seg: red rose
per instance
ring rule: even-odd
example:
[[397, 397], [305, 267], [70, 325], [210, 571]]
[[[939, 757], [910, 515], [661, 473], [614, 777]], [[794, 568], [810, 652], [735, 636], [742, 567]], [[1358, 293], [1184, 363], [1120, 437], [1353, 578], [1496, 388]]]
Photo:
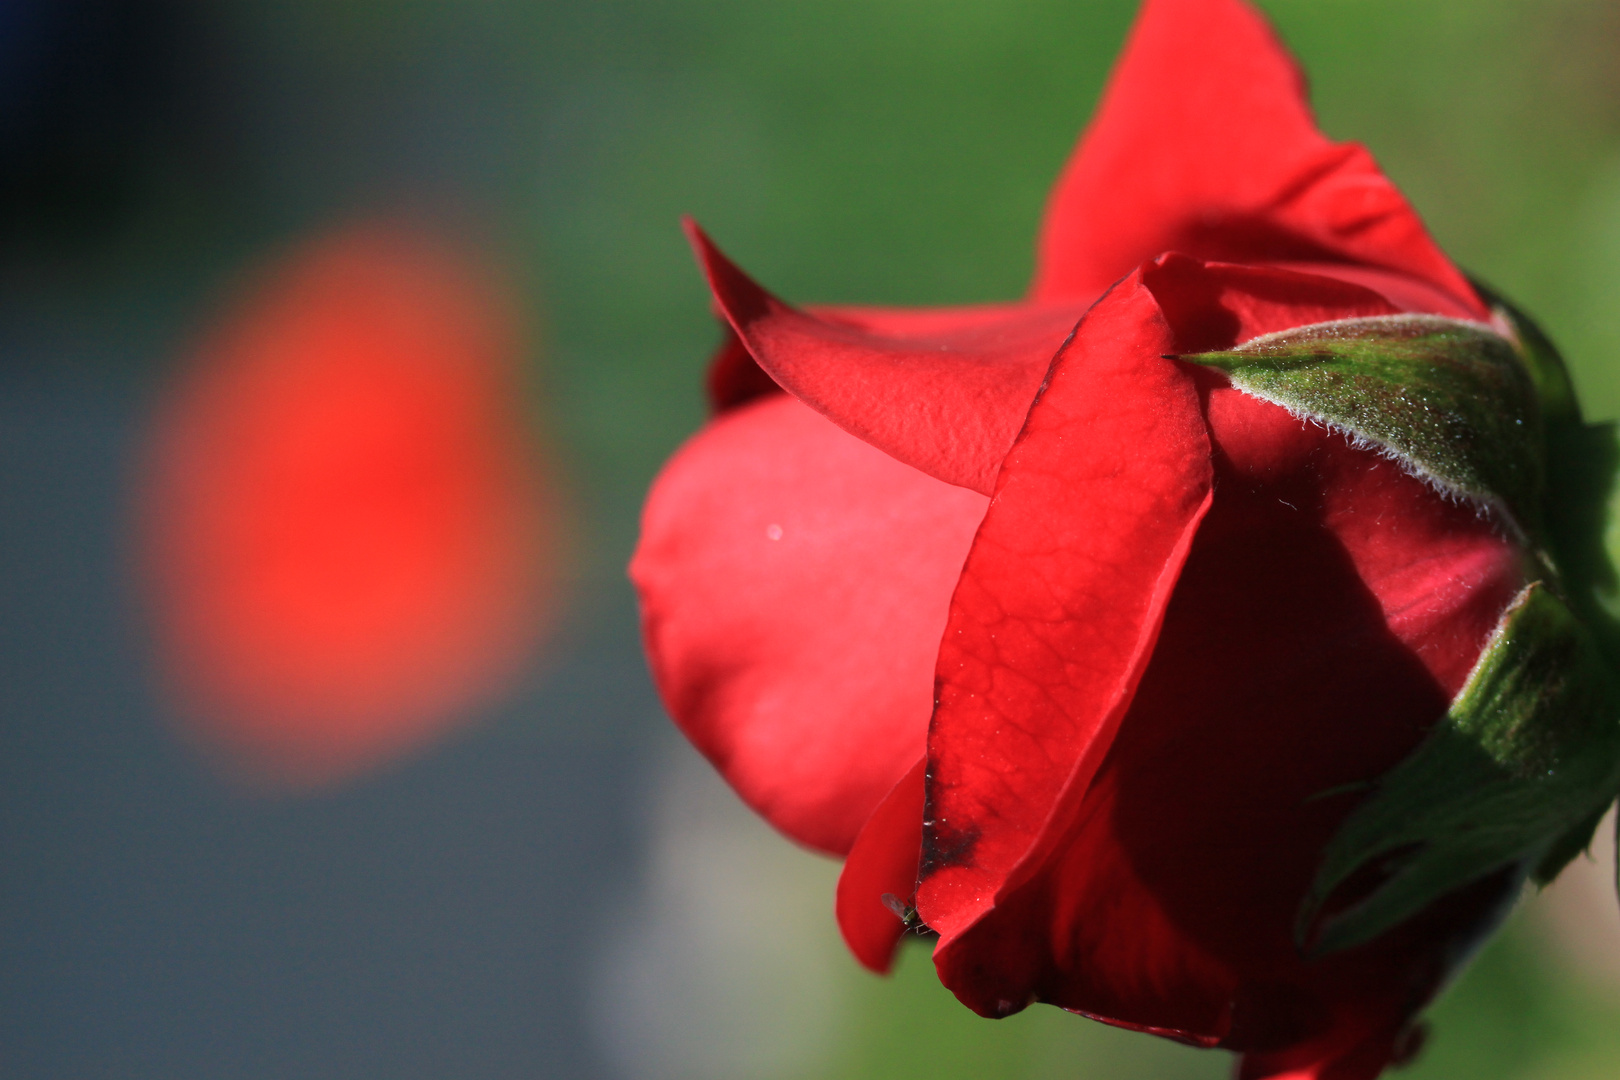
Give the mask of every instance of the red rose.
[[1313, 126], [1300, 75], [1259, 15], [1239, 0], [1148, 0], [1092, 127], [1052, 195], [1029, 300], [954, 310], [792, 309], [762, 290], [691, 230], [730, 336], [710, 376], [717, 417], [671, 461], [651, 493], [633, 566], [654, 674], [673, 717], [748, 803], [796, 841], [846, 858], [837, 915], [852, 951], [880, 971], [913, 920], [938, 934], [935, 962], [943, 982], [978, 1013], [1001, 1017], [1038, 1000], [1128, 1027], [1243, 1052], [1242, 1077], [1367, 1078], [1412, 1048], [1412, 1019], [1535, 868], [1555, 873], [1620, 783], [1591, 632], [1593, 602], [1554, 561], [1591, 538], [1559, 518], [1552, 443], [1585, 436], [1555, 357], [1460, 275], [1362, 147], [1329, 142]]

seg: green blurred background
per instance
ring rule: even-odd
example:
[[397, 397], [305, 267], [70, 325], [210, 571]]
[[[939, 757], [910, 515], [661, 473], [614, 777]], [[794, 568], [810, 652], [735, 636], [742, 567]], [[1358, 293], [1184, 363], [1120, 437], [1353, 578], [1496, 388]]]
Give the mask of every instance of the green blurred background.
[[[87, 558], [118, 566], [119, 464], [148, 399], [213, 306], [254, 260], [335, 222], [396, 213], [440, 223], [486, 244], [521, 285], [535, 329], [532, 414], [558, 444], [584, 519], [573, 615], [530, 686], [450, 747], [345, 794], [267, 809], [189, 778], [187, 758], [113, 729], [153, 721], [153, 704], [88, 705], [79, 729], [55, 715], [59, 684], [102, 677], [95, 649], [38, 642], [14, 604], [6, 637], [58, 666], [14, 659], [6, 669], [31, 690], [5, 708], [7, 849], [6, 975], [8, 1075], [832, 1077], [1170, 1079], [1225, 1075], [1230, 1061], [1038, 1008], [1002, 1023], [975, 1019], [935, 985], [920, 947], [887, 982], [863, 975], [840, 951], [830, 917], [832, 869], [750, 823], [666, 732], [637, 665], [632, 600], [623, 578], [641, 497], [663, 459], [702, 422], [701, 375], [717, 334], [676, 222], [688, 212], [765, 285], [799, 303], [946, 304], [1014, 298], [1025, 287], [1043, 197], [1086, 120], [1135, 8], [1128, 0], [396, 0], [16, 3], [0, 21], [0, 322], [10, 467], [27, 468], [81, 444], [105, 445], [94, 490], [42, 470], [39, 486], [107, 537]], [[1600, 0], [1272, 0], [1263, 4], [1306, 66], [1327, 133], [1367, 143], [1460, 264], [1521, 302], [1565, 349], [1591, 417], [1620, 416], [1620, 3]], [[1522, 912], [1434, 1011], [1435, 1034], [1413, 1077], [1594, 1078], [1620, 1074], [1620, 923], [1587, 883]], [[308, 976], [260, 989], [228, 938], [264, 932], [251, 904], [310, 905], [307, 924], [332, 932], [319, 890], [261, 897], [188, 879], [182, 865], [229, 846], [294, 877], [312, 833], [335, 867], [359, 844], [391, 850], [483, 898], [437, 923], [411, 905], [445, 902], [435, 892], [360, 893], [384, 939], [338, 975], [301, 952]], [[53, 908], [58, 896], [108, 891], [123, 912], [158, 865], [169, 888], [244, 906], [212, 931], [207, 948], [179, 929], [138, 956], [108, 936], [101, 954], [72, 951], [104, 929], [94, 905], [76, 923]], [[406, 852], [489, 781], [496, 760], [513, 792], [593, 777], [562, 799], [507, 803], [443, 842], [489, 855], [464, 866]], [[144, 862], [101, 877], [61, 851], [94, 859], [163, 782], [196, 791], [148, 821]], [[10, 502], [6, 581], [33, 581], [31, 556], [72, 526]], [[578, 884], [565, 903], [537, 886], [481, 930], [478, 921], [513, 888], [503, 860], [532, 860], [540, 877]], [[503, 1001], [500, 1020], [399, 985], [437, 980]], [[341, 1024], [314, 1021], [294, 1003], [316, 983], [354, 1008]], [[115, 740], [105, 776], [75, 772], [80, 736]], [[213, 987], [244, 995], [239, 1015], [184, 1019]], [[177, 954], [196, 955], [185, 993], [159, 991]], [[500, 929], [532, 923], [571, 945], [558, 951]], [[42, 619], [71, 602], [48, 590], [27, 595]], [[140, 677], [125, 672], [105, 701], [138, 697]], [[175, 839], [178, 820], [235, 823]], [[151, 921], [133, 920], [116, 933], [150, 938]], [[520, 814], [555, 815], [541, 834]]]

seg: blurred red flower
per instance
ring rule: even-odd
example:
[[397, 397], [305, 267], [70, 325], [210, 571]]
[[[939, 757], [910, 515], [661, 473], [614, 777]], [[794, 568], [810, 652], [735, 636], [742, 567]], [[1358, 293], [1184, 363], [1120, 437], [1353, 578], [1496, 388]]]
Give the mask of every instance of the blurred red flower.
[[235, 296], [158, 405], [139, 487], [142, 564], [154, 613], [163, 680], [191, 735], [236, 774], [269, 784], [303, 786], [344, 778], [424, 744], [510, 684], [553, 615], [559, 554], [560, 502], [523, 412], [517, 320], [494, 275], [473, 254], [407, 228], [374, 225], [342, 229], [303, 245]]
[[[1243, 1052], [1242, 1076], [1360, 1080], [1413, 1049], [1413, 1018], [1496, 918], [1555, 831], [1456, 872], [1359, 942], [1313, 959], [1296, 940], [1297, 921], [1330, 846], [1371, 785], [1413, 755], [1459, 698], [1483, 651], [1537, 587], [1511, 500], [1473, 491], [1362, 425], [1267, 400], [1203, 358], [1284, 331], [1336, 322], [1305, 350], [1313, 363], [1370, 326], [1388, 343], [1419, 326], [1463, 336], [1503, 364], [1464, 363], [1512, 382], [1529, 418], [1497, 417], [1509, 432], [1540, 431], [1532, 368], [1505, 313], [1487, 306], [1361, 146], [1331, 143], [1313, 125], [1299, 72], [1259, 15], [1241, 0], [1148, 0], [1091, 127], [1051, 196], [1029, 299], [1005, 305], [921, 311], [791, 308], [755, 285], [693, 228], [693, 239], [730, 334], [709, 376], [716, 417], [668, 465], [650, 492], [633, 567], [654, 674], [673, 717], [751, 806], [800, 843], [847, 858], [837, 903], [845, 939], [864, 964], [883, 971], [909, 921], [936, 932], [939, 977], [978, 1013], [1001, 1017], [1038, 1000], [1131, 1028]], [[1386, 400], [1423, 439], [1431, 414], [1397, 382]], [[1571, 800], [1582, 820], [1614, 794], [1606, 775]], [[1479, 438], [1456, 454], [1507, 454]]]

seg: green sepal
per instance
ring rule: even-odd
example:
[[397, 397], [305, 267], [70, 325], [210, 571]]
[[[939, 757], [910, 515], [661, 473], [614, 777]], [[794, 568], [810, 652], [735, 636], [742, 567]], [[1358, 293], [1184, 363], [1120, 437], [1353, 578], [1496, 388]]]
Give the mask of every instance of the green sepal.
[[1477, 279], [1470, 279], [1475, 289], [1491, 308], [1495, 318], [1509, 329], [1517, 345], [1520, 358], [1536, 388], [1542, 414], [1549, 427], [1560, 424], [1580, 425], [1582, 421], [1573, 382], [1559, 352], [1539, 326], [1503, 296]]
[[1603, 818], [1610, 808], [1610, 804], [1606, 803], [1600, 806], [1586, 819], [1569, 830], [1553, 843], [1530, 874], [1530, 879], [1537, 885], [1543, 887], [1552, 883], [1573, 859], [1589, 849], [1596, 831]]
[[[1300, 909], [1295, 938], [1315, 956], [1370, 941], [1448, 893], [1497, 870], [1516, 866], [1524, 873], [1547, 872], [1589, 843], [1589, 828], [1620, 789], [1620, 725], [1611, 673], [1587, 630], [1550, 590], [1534, 582], [1508, 608], [1448, 713], [1416, 751], [1375, 783], [1372, 793], [1350, 814], [1326, 849], [1319, 872]], [[1342, 907], [1328, 905], [1346, 883], [1372, 888]]]
[[1487, 285], [1475, 280], [1474, 287], [1491, 307], [1494, 321], [1505, 327], [1517, 347], [1519, 357], [1537, 390], [1546, 438], [1544, 517], [1552, 554], [1563, 584], [1562, 591], [1579, 617], [1594, 631], [1612, 662], [1620, 667], [1620, 576], [1615, 565], [1620, 554], [1620, 438], [1613, 423], [1584, 423], [1571, 377], [1555, 345], [1532, 319]]
[[1583, 619], [1601, 636], [1611, 657], [1620, 663], [1620, 575], [1616, 571], [1615, 555], [1620, 552], [1620, 437], [1613, 423], [1556, 425], [1548, 431], [1548, 487], [1545, 518], [1551, 543], [1569, 598]]
[[1354, 441], [1372, 444], [1444, 492], [1498, 510], [1525, 539], [1540, 536], [1545, 463], [1542, 415], [1531, 373], [1511, 342], [1486, 325], [1427, 315], [1391, 315], [1314, 324], [1256, 338], [1232, 350], [1179, 357], [1224, 371], [1238, 389], [1345, 433]]

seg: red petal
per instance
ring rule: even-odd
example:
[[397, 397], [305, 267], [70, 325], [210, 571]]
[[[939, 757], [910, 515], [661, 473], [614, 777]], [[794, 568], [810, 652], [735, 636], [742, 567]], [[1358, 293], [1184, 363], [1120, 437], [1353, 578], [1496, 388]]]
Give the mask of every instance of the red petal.
[[[789, 307], [759, 287], [720, 253], [696, 226], [688, 222], [688, 232], [723, 315], [760, 366], [780, 385], [853, 435], [932, 476], [988, 494], [1051, 360], [1084, 310], [1085, 303], [1023, 304], [921, 312], [845, 309], [815, 315]], [[719, 401], [729, 403], [759, 390], [724, 352], [712, 385]]]
[[1242, 1055], [1237, 1080], [1375, 1080], [1392, 1064], [1402, 1032], [1402, 1028], [1389, 1024], [1387, 1016], [1384, 1025], [1363, 1030], [1361, 1024], [1352, 1024], [1350, 1029], [1334, 1038], [1307, 1043], [1278, 1053], [1256, 1053]]
[[[1020, 866], [1004, 874], [992, 906], [970, 928], [944, 938], [935, 958], [943, 980], [975, 1009], [992, 1016], [1040, 999], [1115, 1022], [1255, 1051], [1245, 1076], [1295, 1075], [1348, 1080], [1374, 1076], [1407, 1020], [1437, 987], [1454, 955], [1500, 903], [1503, 882], [1484, 882], [1370, 946], [1306, 965], [1292, 942], [1292, 919], [1324, 845], [1355, 800], [1321, 794], [1376, 778], [1412, 749], [1458, 689], [1498, 615], [1521, 583], [1515, 552], [1473, 508], [1450, 503], [1379, 455], [1209, 379], [1206, 412], [1216, 448], [1216, 499], [1175, 587], [1150, 664], [1089, 788], [1067, 787]], [[1165, 258], [1144, 272], [1179, 340], [1205, 340], [1227, 312], [1224, 345], [1289, 324], [1266, 294], [1289, 282], [1310, 322], [1343, 283]], [[1017, 790], [970, 776], [986, 805], [966, 823], [995, 822], [1008, 804], [1021, 814], [1029, 765], [1010, 762]], [[1096, 630], [1072, 620], [1051, 651], [1071, 652]], [[1063, 746], [1082, 777], [1095, 748]], [[980, 533], [987, 538], [1003, 509], [999, 496]], [[1002, 482], [1010, 492], [1021, 473], [1010, 461]], [[976, 545], [963, 580], [973, 579], [980, 554]], [[1031, 574], [1037, 565], [1026, 559], [1006, 572]], [[1031, 440], [1046, 405], [1031, 412]], [[1052, 766], [1031, 754], [1037, 776]]]
[[836, 914], [845, 942], [860, 963], [879, 974], [889, 972], [895, 951], [906, 926], [889, 905], [890, 900], [909, 905], [914, 902], [922, 835], [925, 759], [920, 758], [911, 770], [899, 781], [862, 828], [846, 860], [837, 888]]
[[847, 434], [790, 397], [772, 396], [723, 415], [695, 437], [667, 466], [650, 494], [631, 574], [640, 592], [647, 648], [663, 698], [677, 722], [752, 807], [799, 841], [832, 853], [845, 853], [871, 812], [923, 751], [935, 657], [953, 585], [987, 501], [982, 495], [929, 478]]
[[[1031, 997], [1106, 1017], [1269, 1050], [1315, 1034], [1342, 1012], [1393, 997], [1386, 1022], [1401, 1024], [1415, 971], [1436, 978], [1452, 931], [1410, 937], [1306, 967], [1292, 941], [1292, 919], [1324, 845], [1355, 799], [1315, 798], [1323, 792], [1374, 779], [1410, 751], [1439, 715], [1517, 583], [1512, 554], [1471, 508], [1447, 503], [1391, 463], [1260, 402], [1218, 389], [1209, 408], [1218, 448], [1217, 497], [1176, 588], [1152, 662], [1091, 789], [1056, 811], [1042, 839], [985, 919], [938, 955], [942, 978], [982, 1013]], [[1230, 452], [1220, 436], [1232, 412], [1243, 412], [1244, 435], [1270, 453]], [[1422, 596], [1423, 620], [1389, 619], [1387, 610]], [[1398, 568], [1446, 587], [1423, 593]], [[1442, 685], [1426, 654], [1433, 654], [1451, 679]], [[1399, 532], [1371, 525], [1399, 520]]]
[[1394, 314], [1401, 309], [1370, 288], [1331, 277], [1281, 268], [1209, 263], [1172, 252], [1144, 268], [1142, 280], [1154, 296], [1172, 330], [1176, 350], [1185, 354], [1228, 348], [1266, 333], [1337, 319]]
[[760, 397], [782, 392], [774, 380], [759, 367], [744, 344], [728, 326], [725, 333], [725, 338], [710, 364], [705, 381], [707, 395], [712, 412], [718, 414], [745, 404]]
[[1372, 290], [1387, 300], [1399, 311], [1435, 314], [1458, 319], [1479, 320], [1481, 315], [1480, 307], [1471, 300], [1466, 303], [1428, 282], [1390, 271], [1338, 263], [1276, 263], [1275, 267], [1314, 275], [1334, 278]]
[[1006, 466], [955, 595], [937, 669], [938, 703], [929, 736], [928, 802], [919, 903], [925, 920], [947, 943], [991, 907], [997, 887], [1035, 841], [1064, 785], [1085, 786], [1104, 753], [1153, 648], [1164, 607], [1210, 496], [1209, 444], [1192, 377], [1163, 357], [1174, 342], [1151, 292], [1135, 277], [1121, 284], [1088, 313], [1059, 359]]
[[1360, 145], [1331, 143], [1315, 127], [1301, 74], [1262, 16], [1242, 0], [1147, 0], [1091, 127], [1052, 193], [1039, 248], [1039, 265], [1031, 295], [1043, 301], [1092, 297], [1146, 259], [1171, 250], [1228, 262], [1338, 262], [1390, 270], [1427, 282], [1482, 318], [1487, 314], [1466, 280], [1435, 245], [1412, 208]]

